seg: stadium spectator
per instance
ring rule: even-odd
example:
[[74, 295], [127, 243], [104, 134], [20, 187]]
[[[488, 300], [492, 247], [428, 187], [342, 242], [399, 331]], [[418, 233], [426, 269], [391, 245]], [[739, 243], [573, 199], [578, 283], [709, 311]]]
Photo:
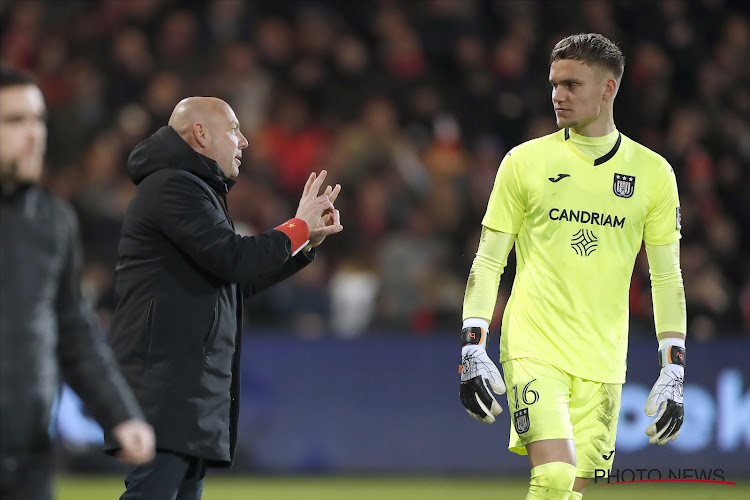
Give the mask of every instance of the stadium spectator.
[[[162, 124], [174, 101], [157, 96], [176, 93], [172, 74], [180, 80], [180, 94], [217, 95], [232, 105], [250, 140], [249, 165], [237, 181], [263, 179], [263, 206], [293, 207], [298, 188], [282, 188], [275, 174], [290, 166], [309, 165], [312, 149], [325, 165], [331, 156], [331, 175], [347, 186], [336, 206], [354, 206], [360, 173], [369, 169], [380, 150], [380, 158], [394, 157], [403, 179], [393, 176], [389, 188], [410, 201], [382, 206], [380, 216], [403, 221], [430, 196], [431, 175], [422, 167], [442, 116], [455, 117], [466, 157], [464, 172], [454, 180], [466, 190], [455, 210], [469, 214], [451, 237], [461, 249], [476, 246], [470, 231], [481, 217], [492, 183], [476, 190], [476, 177], [486, 178], [486, 163], [496, 170], [508, 146], [550, 133], [555, 127], [547, 106], [544, 66], [548, 52], [563, 32], [598, 31], [620, 40], [629, 68], [617, 100], [618, 128], [629, 137], [665, 155], [675, 169], [683, 208], [683, 249], [694, 245], [705, 252], [705, 262], [718, 272], [717, 286], [728, 298], [726, 313], [701, 315], [700, 323], [720, 336], [749, 334], [750, 326], [738, 294], [750, 285], [750, 92], [750, 2], [711, 1], [627, 2], [567, 2], [463, 0], [459, 2], [368, 1], [327, 3], [303, 0], [235, 2], [220, 0], [179, 4], [169, 0], [138, 2], [47, 2], [19, 0], [2, 4], [0, 56], [36, 74], [55, 97], [49, 104], [50, 123], [49, 184], [66, 199], [86, 199], [93, 185], [73, 181], [100, 133], [114, 129], [127, 141], [116, 161], [124, 166], [127, 152]], [[309, 148], [303, 161], [287, 151], [259, 162], [260, 134], [277, 122], [272, 105], [282, 92], [301, 95], [309, 112], [306, 128], [327, 139]], [[365, 269], [375, 268], [386, 239], [371, 241], [366, 262], [352, 225], [325, 249], [330, 258], [329, 278], [337, 272], [339, 262], [355, 261]], [[653, 334], [648, 266], [639, 263], [634, 270], [631, 335], [644, 337]], [[373, 99], [393, 106], [388, 130], [371, 133], [361, 117]], [[708, 230], [717, 215], [730, 221], [725, 230], [736, 244], [724, 245], [721, 255], [712, 251]], [[251, 327], [281, 326], [292, 335], [285, 309], [257, 311]], [[259, 210], [233, 210], [235, 221], [251, 228], [278, 224], [257, 220]], [[261, 204], [237, 185], [230, 203], [243, 207]], [[200, 47], [201, 57], [186, 64], [178, 52], [185, 46]], [[709, 296], [687, 292], [697, 307], [710, 309]], [[378, 334], [369, 327], [379, 322], [377, 310], [360, 334]], [[686, 286], [691, 288], [692, 268], [684, 268]], [[451, 269], [457, 279], [465, 279], [466, 269]], [[107, 265], [97, 257], [89, 257], [87, 265]], [[498, 144], [490, 154], [481, 144]], [[86, 105], [89, 91], [98, 103]], [[376, 117], [388, 106], [375, 106]], [[374, 163], [388, 170], [387, 160]], [[117, 174], [127, 183], [124, 167]], [[286, 132], [279, 143], [290, 144]]]
[[40, 186], [46, 143], [45, 105], [42, 93], [29, 76], [3, 65], [0, 69], [0, 238], [0, 497], [6, 500], [51, 500], [53, 463], [49, 431], [52, 406], [62, 378], [79, 394], [93, 415], [120, 445], [120, 458], [125, 462], [140, 464], [150, 461], [155, 453], [153, 429], [145, 422], [134, 396], [116, 367], [109, 350], [99, 336], [81, 293], [81, 257], [77, 220], [72, 208]]

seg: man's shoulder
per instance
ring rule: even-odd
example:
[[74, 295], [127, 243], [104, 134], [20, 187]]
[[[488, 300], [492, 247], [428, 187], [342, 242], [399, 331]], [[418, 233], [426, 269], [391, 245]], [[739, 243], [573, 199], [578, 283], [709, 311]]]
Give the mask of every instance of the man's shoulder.
[[526, 141], [516, 146], [510, 150], [508, 154], [512, 157], [515, 155], [520, 157], [538, 154], [549, 154], [549, 150], [563, 144], [564, 138], [564, 130], [559, 130], [553, 133]]
[[29, 196], [33, 196], [35, 199], [34, 203], [38, 210], [38, 214], [44, 214], [57, 220], [55, 224], [64, 223], [68, 225], [73, 225], [77, 224], [77, 215], [71, 203], [55, 194], [44, 187], [36, 184], [29, 189]]
[[163, 168], [155, 171], [146, 177], [142, 182], [163, 182], [174, 179], [178, 182], [183, 181], [190, 181], [195, 182], [201, 180], [198, 176], [186, 170], [177, 168]]
[[641, 164], [650, 168], [661, 169], [668, 171], [672, 171], [672, 168], [666, 159], [658, 153], [652, 150], [646, 146], [630, 138], [623, 134], [621, 134], [623, 147], [630, 161], [636, 161]]
[[152, 173], [142, 180], [138, 186], [138, 189], [147, 190], [160, 190], [166, 187], [183, 189], [187, 191], [200, 190], [210, 190], [209, 186], [198, 176], [186, 170], [175, 168], [163, 168]]

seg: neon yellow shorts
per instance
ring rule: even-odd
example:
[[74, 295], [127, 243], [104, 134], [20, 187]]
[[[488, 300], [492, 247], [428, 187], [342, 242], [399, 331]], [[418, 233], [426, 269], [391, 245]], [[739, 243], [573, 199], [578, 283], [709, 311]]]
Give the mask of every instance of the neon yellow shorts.
[[575, 444], [578, 477], [592, 478], [596, 469], [611, 469], [613, 461], [622, 385], [601, 383], [575, 377], [546, 362], [530, 358], [517, 358], [502, 363], [511, 418], [509, 451], [526, 456], [526, 444], [547, 439], [573, 439]]

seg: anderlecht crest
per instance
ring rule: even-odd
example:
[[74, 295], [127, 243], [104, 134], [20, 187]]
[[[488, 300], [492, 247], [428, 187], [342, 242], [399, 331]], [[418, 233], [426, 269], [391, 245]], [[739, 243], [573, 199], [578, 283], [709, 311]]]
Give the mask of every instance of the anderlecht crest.
[[615, 194], [619, 197], [625, 198], [629, 198], [632, 196], [634, 191], [635, 177], [627, 175], [615, 173], [613, 183], [613, 190]]
[[524, 408], [514, 412], [515, 431], [516, 429], [517, 434], [521, 434], [525, 433], [529, 430], [530, 426], [530, 421], [527, 408]]

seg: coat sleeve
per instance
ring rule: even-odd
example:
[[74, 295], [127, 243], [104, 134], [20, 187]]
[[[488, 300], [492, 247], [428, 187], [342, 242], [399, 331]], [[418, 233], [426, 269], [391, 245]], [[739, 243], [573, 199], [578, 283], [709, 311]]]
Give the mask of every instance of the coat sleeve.
[[129, 386], [118, 370], [117, 365], [108, 347], [96, 332], [90, 311], [86, 306], [82, 297], [80, 278], [81, 278], [82, 255], [75, 214], [67, 207], [63, 212], [67, 220], [57, 227], [63, 232], [64, 263], [60, 278], [56, 303], [59, 336], [57, 350], [57, 354], [63, 378], [82, 399], [95, 418], [105, 430], [110, 430], [119, 423], [132, 418], [143, 418], [141, 410]]
[[316, 250], [312, 249], [309, 253], [300, 252], [292, 258], [287, 261], [281, 268], [273, 272], [268, 272], [261, 276], [256, 280], [245, 287], [243, 291], [246, 298], [259, 293], [276, 283], [280, 282], [294, 274], [308, 265], [314, 260]]
[[158, 211], [159, 225], [162, 233], [197, 265], [220, 281], [237, 283], [252, 293], [279, 281], [302, 267], [307, 257], [291, 256], [292, 249], [289, 237], [280, 231], [273, 229], [255, 236], [239, 236], [228, 224], [223, 210], [213, 204], [209, 196], [189, 174], [180, 172], [165, 179], [159, 190]]

